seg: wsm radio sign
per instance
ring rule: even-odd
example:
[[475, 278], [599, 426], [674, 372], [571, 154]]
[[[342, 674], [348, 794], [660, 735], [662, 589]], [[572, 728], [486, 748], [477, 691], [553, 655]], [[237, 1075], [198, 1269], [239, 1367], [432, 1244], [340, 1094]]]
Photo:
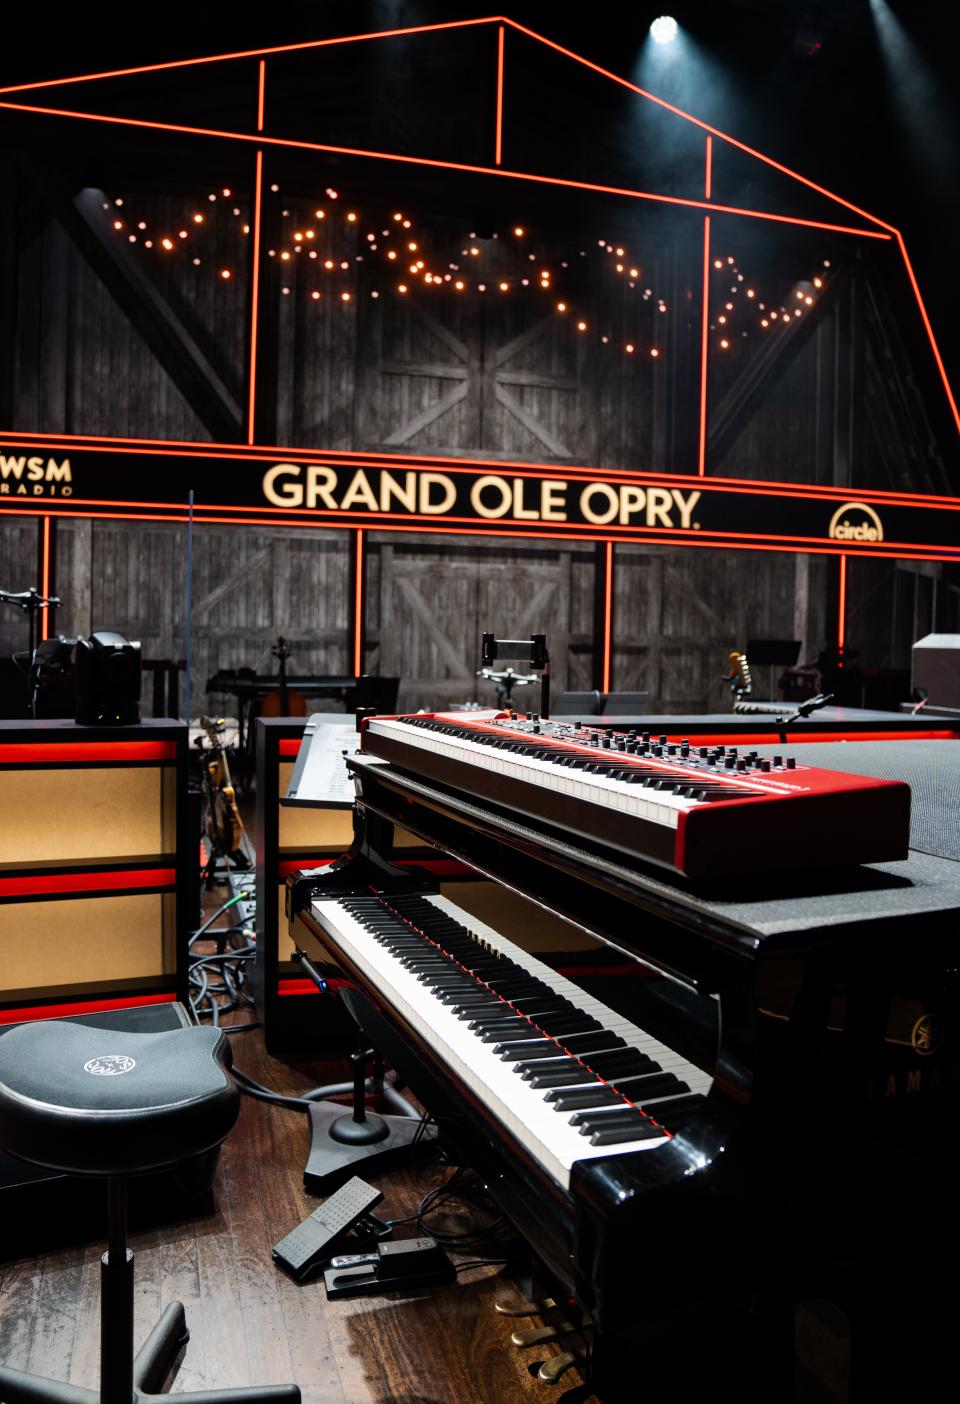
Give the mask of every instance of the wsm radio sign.
[[72, 493], [72, 471], [69, 457], [59, 462], [55, 459], [24, 455], [10, 456], [0, 454], [0, 496], [51, 496], [70, 497]]

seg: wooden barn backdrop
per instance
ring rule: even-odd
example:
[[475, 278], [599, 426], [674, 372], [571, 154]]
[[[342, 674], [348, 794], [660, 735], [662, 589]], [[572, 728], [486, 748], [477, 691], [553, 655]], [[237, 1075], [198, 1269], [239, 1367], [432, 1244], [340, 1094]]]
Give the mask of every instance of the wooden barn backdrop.
[[[714, 215], [705, 300], [702, 217], [602, 194], [561, 192], [348, 159], [267, 151], [260, 172], [259, 260], [254, 264], [255, 194], [252, 151], [157, 131], [137, 133], [6, 112], [0, 125], [7, 207], [0, 238], [4, 333], [0, 350], [0, 428], [41, 433], [243, 445], [255, 414], [257, 443], [299, 447], [697, 474], [703, 333], [707, 333], [705, 468], [709, 476], [941, 494], [956, 492], [955, 436], [894, 248], [870, 237]], [[276, 636], [289, 639], [295, 673], [352, 673], [349, 532], [282, 525], [195, 525], [192, 544], [192, 617], [187, 617], [187, 533], [183, 524], [78, 515], [48, 519], [50, 585], [64, 600], [52, 626], [66, 636], [109, 627], [141, 640], [146, 658], [183, 659], [190, 628], [195, 712], [204, 706], [203, 683], [216, 669], [245, 665], [270, 673]], [[557, 690], [595, 687], [600, 670], [597, 622], [604, 547], [590, 543], [371, 531], [366, 535], [365, 671], [401, 676], [404, 707], [492, 698], [476, 675], [481, 631], [548, 634]], [[648, 692], [660, 712], [722, 709], [726, 652], [754, 637], [799, 638], [804, 660], [837, 641], [837, 561], [826, 555], [617, 544], [613, 553], [611, 686]], [[865, 669], [908, 681], [911, 643], [926, 631], [960, 629], [960, 578], [951, 564], [850, 558], [846, 576], [846, 641]], [[14, 591], [41, 581], [37, 517], [0, 513], [0, 587]], [[0, 653], [26, 647], [25, 618], [10, 608], [0, 611]], [[164, 474], [163, 456], [147, 460], [129, 495], [148, 502]], [[257, 382], [249, 371], [253, 274], [257, 274]], [[422, 72], [411, 56], [395, 80], [408, 99]]]

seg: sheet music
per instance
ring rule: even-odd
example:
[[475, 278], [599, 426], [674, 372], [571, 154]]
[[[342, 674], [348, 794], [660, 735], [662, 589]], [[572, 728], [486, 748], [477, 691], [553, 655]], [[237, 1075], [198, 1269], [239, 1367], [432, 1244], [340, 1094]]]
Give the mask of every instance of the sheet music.
[[332, 724], [321, 714], [314, 714], [308, 720], [287, 794], [281, 803], [287, 805], [332, 808], [351, 808], [354, 801], [354, 784], [348, 774], [343, 753], [351, 754], [359, 750], [359, 735], [353, 723]]

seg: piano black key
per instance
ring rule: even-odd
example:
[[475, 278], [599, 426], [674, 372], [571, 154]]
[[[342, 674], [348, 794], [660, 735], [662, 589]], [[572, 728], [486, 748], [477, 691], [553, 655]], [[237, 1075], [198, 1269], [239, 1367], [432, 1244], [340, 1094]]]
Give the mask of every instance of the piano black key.
[[674, 1094], [678, 1097], [690, 1090], [688, 1085], [671, 1073], [660, 1072], [646, 1077], [619, 1077], [612, 1079], [604, 1079], [611, 1087], [621, 1092], [635, 1105], [644, 1107], [654, 1098], [666, 1097]]
[[535, 1070], [523, 1075], [523, 1079], [532, 1087], [538, 1089], [596, 1083], [596, 1077], [588, 1068], [584, 1067], [575, 1060], [562, 1060], [563, 1067], [552, 1067], [548, 1061], [542, 1065], [539, 1071]]
[[529, 1040], [515, 1039], [495, 1046], [493, 1052], [505, 1062], [515, 1062], [519, 1057], [527, 1061], [560, 1056], [562, 1051], [557, 1043], [539, 1032], [531, 1026], [530, 1032], [531, 1036]]
[[555, 1110], [562, 1112], [591, 1108], [611, 1106], [625, 1106], [623, 1098], [609, 1088], [601, 1086], [595, 1087], [586, 1086], [575, 1089], [553, 1089], [546, 1094], [545, 1100], [553, 1105]]
[[509, 1037], [516, 1037], [522, 1032], [525, 1022], [519, 1019], [515, 1021], [507, 1021], [502, 1024], [494, 1024], [478, 1030], [477, 1035], [479, 1041], [485, 1044], [491, 1043], [496, 1044]]
[[585, 1033], [602, 1029], [598, 1021], [582, 1014], [575, 1014], [569, 1015], [548, 1015], [541, 1018], [534, 1018], [533, 1022], [546, 1033], [559, 1038], [566, 1034]]
[[657, 1064], [645, 1054], [634, 1048], [622, 1048], [608, 1051], [604, 1050], [596, 1054], [583, 1058], [595, 1072], [608, 1081], [617, 1076], [639, 1075], [659, 1071]]
[[704, 1095], [691, 1093], [687, 1095], [652, 1103], [646, 1109], [649, 1115], [670, 1129], [678, 1128], [704, 1109], [707, 1100]]
[[590, 1144], [594, 1146], [623, 1144], [633, 1141], [640, 1141], [658, 1138], [664, 1134], [662, 1128], [653, 1124], [638, 1114], [636, 1123], [613, 1125], [595, 1130], [589, 1136]]

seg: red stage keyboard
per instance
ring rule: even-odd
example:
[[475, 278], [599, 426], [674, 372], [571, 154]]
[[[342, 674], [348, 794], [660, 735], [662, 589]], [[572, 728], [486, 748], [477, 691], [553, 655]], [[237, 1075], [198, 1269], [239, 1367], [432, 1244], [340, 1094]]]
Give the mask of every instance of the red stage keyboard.
[[758, 759], [757, 753], [728, 746], [692, 746], [640, 731], [591, 730], [590, 725], [490, 714], [475, 719], [452, 713], [369, 718], [363, 725], [362, 750], [411, 773], [512, 812], [692, 878], [892, 861], [908, 856], [910, 791], [904, 783], [854, 776], [796, 763], [793, 758]]

